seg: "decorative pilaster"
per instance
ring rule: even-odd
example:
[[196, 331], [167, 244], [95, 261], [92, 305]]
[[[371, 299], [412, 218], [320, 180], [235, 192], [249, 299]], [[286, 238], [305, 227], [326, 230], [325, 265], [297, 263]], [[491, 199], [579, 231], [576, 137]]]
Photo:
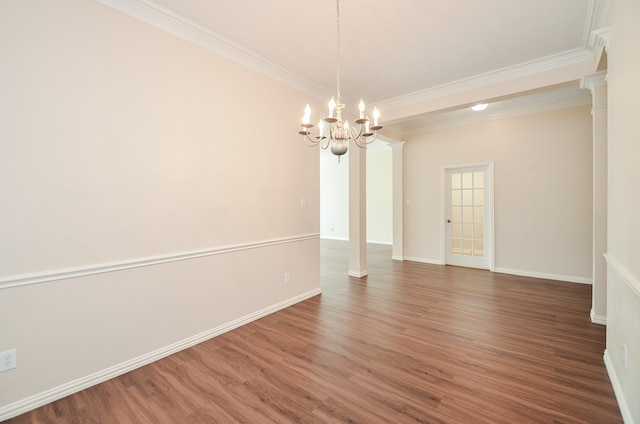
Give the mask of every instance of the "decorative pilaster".
[[349, 262], [348, 275], [357, 278], [361, 278], [367, 275], [366, 216], [366, 149], [360, 148], [356, 146], [354, 141], [351, 140], [349, 150]]
[[592, 274], [593, 280], [591, 321], [600, 324], [606, 324], [607, 316], [607, 267], [605, 257], [607, 250], [607, 196], [608, 174], [607, 157], [608, 145], [607, 141], [608, 125], [608, 109], [606, 71], [583, 77], [580, 87], [590, 90], [592, 94], [593, 150], [593, 267]]
[[393, 238], [392, 259], [397, 260], [403, 260], [403, 147], [405, 142], [402, 141], [389, 143], [392, 150], [392, 165], [393, 215]]

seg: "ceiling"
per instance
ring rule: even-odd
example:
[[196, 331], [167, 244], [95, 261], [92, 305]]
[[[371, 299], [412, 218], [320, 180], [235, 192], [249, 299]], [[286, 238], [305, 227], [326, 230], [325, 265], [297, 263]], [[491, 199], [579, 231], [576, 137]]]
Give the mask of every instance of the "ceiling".
[[[340, 66], [342, 97], [350, 104], [363, 97], [367, 104], [378, 104], [384, 117], [385, 104], [392, 106], [396, 100], [441, 87], [549, 58], [588, 50], [590, 33], [601, 24], [603, 19], [599, 14], [607, 0], [449, 0], [398, 0], [373, 2], [369, 0], [340, 0], [341, 43]], [[314, 87], [323, 98], [336, 92], [336, 0], [215, 0], [137, 0], [146, 4], [156, 4], [158, 8], [215, 35], [236, 48], [296, 77]], [[398, 132], [415, 131], [423, 123], [444, 117], [457, 107], [411, 116], [393, 115], [393, 124]], [[555, 99], [564, 94], [575, 97], [578, 89], [576, 83], [572, 91], [565, 85], [560, 85], [561, 93], [549, 94]], [[556, 91], [552, 83], [549, 90], [538, 90], [532, 99], [540, 103], [543, 93]], [[120, 0], [97, 0], [106, 3]]]

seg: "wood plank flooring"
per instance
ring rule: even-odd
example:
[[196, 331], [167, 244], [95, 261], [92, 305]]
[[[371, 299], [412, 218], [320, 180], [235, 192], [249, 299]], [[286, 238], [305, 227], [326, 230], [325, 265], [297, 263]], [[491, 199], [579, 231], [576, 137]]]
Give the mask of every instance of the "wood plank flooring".
[[9, 420], [7, 424], [30, 423], [483, 423], [623, 423], [603, 362], [606, 328], [589, 322], [591, 286], [512, 276], [471, 269], [392, 261], [389, 246], [369, 245], [369, 276], [361, 280], [347, 277], [346, 243], [322, 240], [322, 276], [323, 294], [162, 360]]

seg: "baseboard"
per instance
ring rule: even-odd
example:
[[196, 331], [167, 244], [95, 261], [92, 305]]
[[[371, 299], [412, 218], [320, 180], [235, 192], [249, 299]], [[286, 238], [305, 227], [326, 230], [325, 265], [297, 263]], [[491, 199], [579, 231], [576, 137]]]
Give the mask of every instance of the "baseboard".
[[14, 403], [0, 407], [0, 422], [19, 415], [67, 396], [121, 375], [220, 335], [268, 315], [310, 298], [321, 294], [321, 288], [317, 288], [240, 318], [173, 344], [95, 373], [29, 397]]
[[338, 237], [322, 235], [320, 237], [321, 240], [325, 240], [344, 241], [349, 241], [349, 239], [347, 238], [342, 237]]
[[542, 273], [536, 272], [512, 269], [504, 268], [495, 268], [493, 272], [513, 275], [536, 278], [554, 280], [568, 282], [592, 285], [592, 279], [590, 278], [563, 275]]
[[418, 262], [423, 263], [437, 265], [445, 265], [444, 261], [439, 260], [423, 258], [413, 257], [404, 256], [403, 259], [406, 261]]
[[368, 271], [365, 270], [365, 271], [358, 272], [354, 271], [348, 271], [348, 275], [351, 277], [360, 278], [362, 278], [368, 275]]
[[394, 243], [389, 241], [371, 240], [367, 240], [366, 244], [375, 244], [379, 245], [392, 246], [393, 244]]
[[591, 321], [596, 324], [605, 325], [607, 324], [607, 317], [605, 316], [595, 314], [594, 310], [592, 309], [591, 308], [590, 315]]
[[604, 359], [605, 367], [607, 371], [614, 393], [616, 397], [623, 421], [626, 424], [639, 424], [634, 422], [631, 412], [628, 405], [626, 401], [612, 362], [607, 349], [605, 349], [604, 355]]

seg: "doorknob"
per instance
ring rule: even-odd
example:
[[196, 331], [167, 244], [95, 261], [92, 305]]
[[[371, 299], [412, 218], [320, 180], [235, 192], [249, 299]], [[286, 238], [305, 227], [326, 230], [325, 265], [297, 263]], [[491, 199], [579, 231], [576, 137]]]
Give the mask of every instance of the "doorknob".
[[452, 222], [449, 218], [447, 221], [447, 223], [451, 223]]

